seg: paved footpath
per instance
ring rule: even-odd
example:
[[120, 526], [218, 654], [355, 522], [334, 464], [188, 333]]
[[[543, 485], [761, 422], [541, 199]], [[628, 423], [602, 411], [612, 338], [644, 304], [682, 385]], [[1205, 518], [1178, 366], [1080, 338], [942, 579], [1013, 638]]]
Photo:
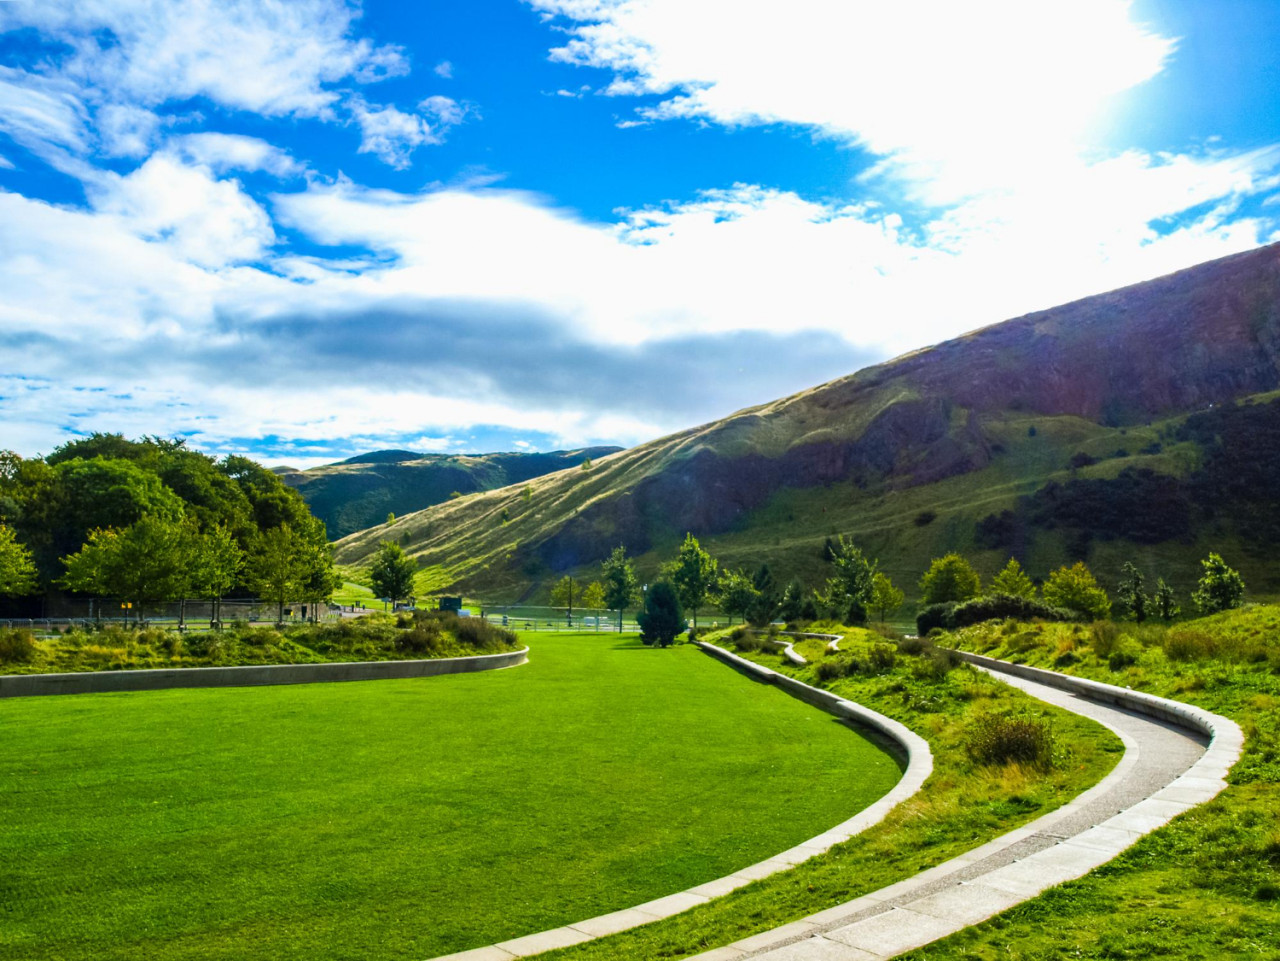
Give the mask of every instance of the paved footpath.
[[735, 961], [742, 958], [762, 958], [771, 961], [873, 961], [891, 958], [987, 919], [1054, 886], [1083, 875], [1112, 858], [1143, 836], [1221, 789], [1226, 771], [1238, 750], [1239, 731], [1234, 726], [1219, 733], [1215, 742], [1223, 741], [1212, 757], [1204, 757], [1208, 738], [1150, 717], [1000, 672], [996, 676], [1036, 697], [1098, 721], [1119, 734], [1126, 748], [1124, 758], [1102, 782], [1067, 805], [1009, 834], [912, 878], [798, 921], [697, 956], [702, 961]]

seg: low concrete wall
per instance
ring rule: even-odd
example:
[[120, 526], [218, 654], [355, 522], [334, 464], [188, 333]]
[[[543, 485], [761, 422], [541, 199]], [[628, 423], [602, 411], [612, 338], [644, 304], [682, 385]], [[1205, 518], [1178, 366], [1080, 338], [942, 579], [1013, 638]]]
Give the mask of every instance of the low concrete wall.
[[309, 664], [157, 669], [0, 676], [0, 698], [14, 697], [155, 690], [177, 688], [233, 687], [426, 677], [508, 668], [527, 662], [528, 647], [519, 651], [466, 657], [367, 662], [337, 662]]

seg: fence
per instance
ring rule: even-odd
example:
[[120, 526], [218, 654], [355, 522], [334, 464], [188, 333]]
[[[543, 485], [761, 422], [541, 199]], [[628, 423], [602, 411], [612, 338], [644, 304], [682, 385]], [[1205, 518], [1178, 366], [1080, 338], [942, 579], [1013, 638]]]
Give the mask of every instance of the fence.
[[[123, 607], [118, 599], [52, 598], [47, 607], [47, 616], [31, 618], [21, 617], [0, 617], [0, 628], [22, 628], [49, 631], [66, 627], [87, 627], [94, 624], [137, 624], [137, 608]], [[221, 604], [221, 620], [224, 625], [237, 621], [274, 625], [279, 611], [276, 604], [258, 599], [224, 599]], [[176, 627], [181, 618], [180, 603], [175, 601], [147, 604], [141, 613], [146, 624], [159, 627]], [[185, 619], [187, 628], [198, 630], [209, 626], [213, 620], [214, 605], [208, 600], [187, 600], [185, 606]], [[300, 623], [318, 617], [314, 604], [294, 602], [285, 605], [285, 623]], [[338, 620], [341, 616], [339, 606], [322, 603], [319, 607], [318, 619], [322, 621]]]

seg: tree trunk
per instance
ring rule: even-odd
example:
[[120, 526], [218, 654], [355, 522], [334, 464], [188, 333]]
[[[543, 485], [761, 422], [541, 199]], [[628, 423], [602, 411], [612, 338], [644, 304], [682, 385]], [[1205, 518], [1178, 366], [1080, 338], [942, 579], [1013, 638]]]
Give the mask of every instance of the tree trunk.
[[184, 595], [179, 602], [179, 623], [178, 627], [179, 631], [185, 631], [185, 617], [186, 599]]

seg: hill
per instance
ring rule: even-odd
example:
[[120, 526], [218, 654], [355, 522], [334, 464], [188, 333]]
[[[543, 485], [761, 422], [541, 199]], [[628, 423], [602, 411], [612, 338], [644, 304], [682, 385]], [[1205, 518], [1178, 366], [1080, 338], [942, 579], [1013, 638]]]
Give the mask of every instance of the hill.
[[338, 463], [301, 471], [285, 469], [277, 471], [284, 482], [299, 492], [315, 514], [325, 522], [331, 539], [383, 523], [388, 513], [407, 514], [448, 500], [454, 492], [465, 494], [518, 484], [551, 472], [579, 466], [586, 457], [593, 460], [621, 450], [617, 447], [593, 447], [575, 450], [540, 453], [511, 452], [468, 455], [423, 454], [404, 450], [386, 450], [361, 454]]
[[1013, 552], [1036, 577], [1076, 556], [1111, 578], [1128, 558], [1188, 589], [1207, 546], [1229, 552], [1255, 590], [1280, 589], [1268, 562], [1273, 530], [1258, 523], [1276, 513], [1267, 471], [1280, 467], [1280, 410], [1268, 393], [1280, 389], [1280, 246], [1269, 246], [988, 327], [811, 389], [599, 460], [590, 471], [572, 470], [544, 476], [523, 488], [507, 487], [454, 500], [338, 542], [337, 562], [359, 568], [383, 538], [398, 538], [421, 565], [419, 591], [452, 588], [503, 599], [535, 595], [562, 572], [591, 570], [615, 545], [624, 544], [650, 575], [688, 530], [732, 567], [770, 562], [777, 577], [825, 578], [821, 549], [826, 536], [851, 533], [909, 591], [932, 555], [962, 549], [990, 574]]

